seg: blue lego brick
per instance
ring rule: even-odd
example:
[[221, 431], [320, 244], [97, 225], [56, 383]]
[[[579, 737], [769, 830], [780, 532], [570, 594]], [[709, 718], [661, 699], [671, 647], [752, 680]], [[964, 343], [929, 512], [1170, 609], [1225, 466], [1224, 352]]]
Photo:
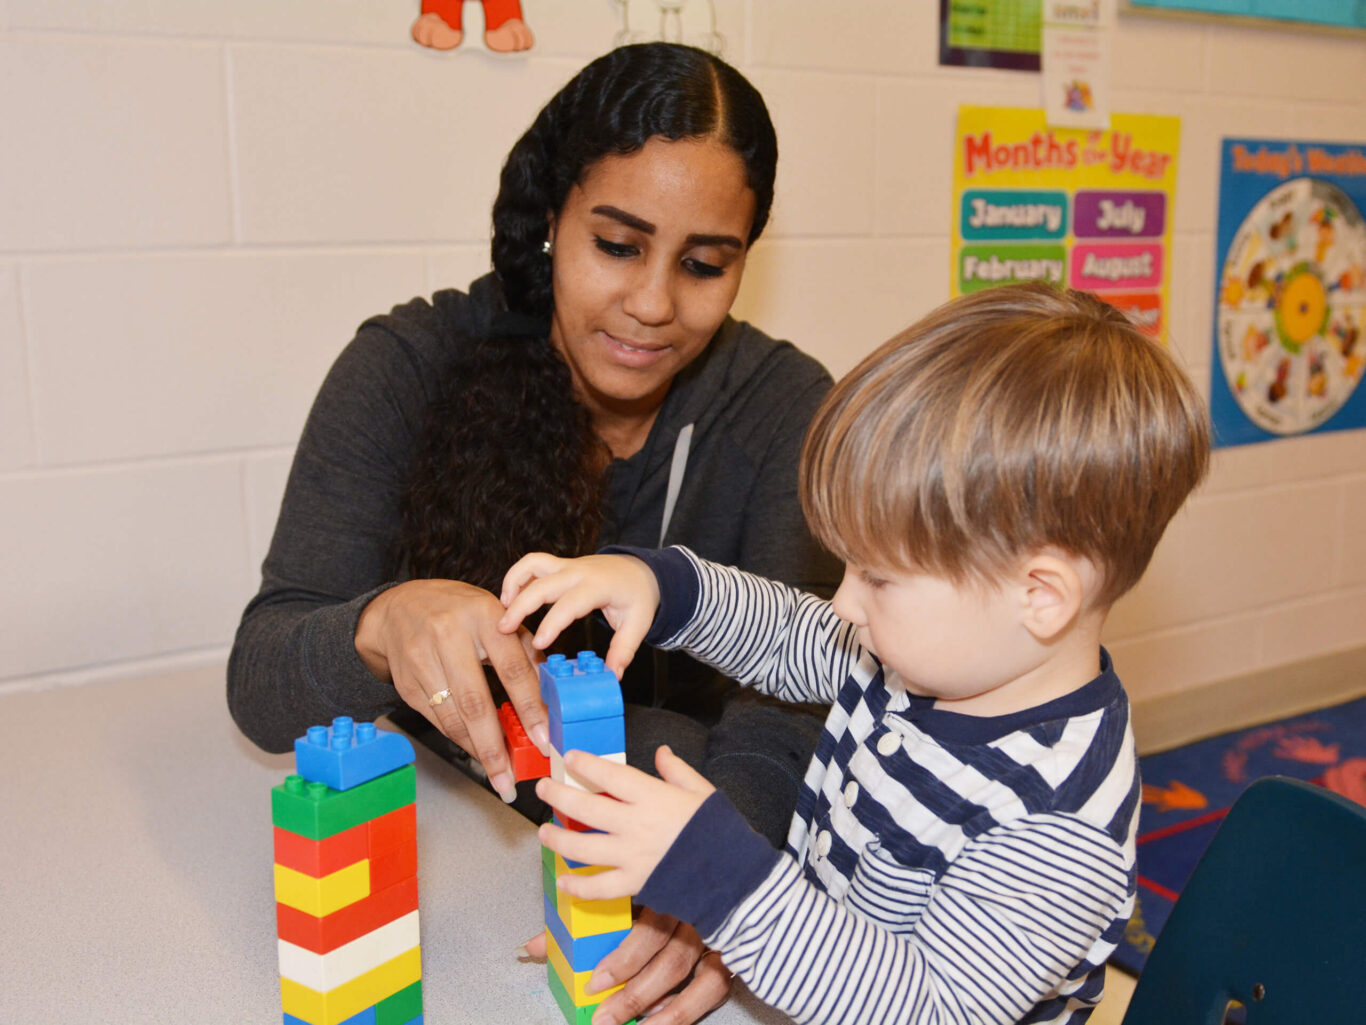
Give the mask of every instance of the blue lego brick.
[[[539, 669], [541, 695], [548, 711], [548, 727], [553, 747], [562, 752], [574, 747], [598, 754], [618, 753], [624, 750], [624, 710], [619, 682], [594, 653], [585, 651], [573, 660], [553, 654]], [[574, 724], [592, 724], [577, 732], [571, 728]], [[623, 723], [619, 728], [612, 723]]]
[[552, 715], [550, 722], [550, 737], [552, 746], [559, 752], [578, 750], [598, 755], [618, 754], [625, 751], [624, 716], [618, 715], [610, 718], [574, 721], [562, 721]]
[[540, 691], [552, 719], [558, 718], [562, 723], [619, 717], [625, 714], [619, 682], [616, 677], [593, 652], [583, 651], [572, 661], [561, 655], [552, 655], [539, 667]]
[[395, 732], [377, 729], [372, 722], [354, 723], [350, 717], [337, 717], [330, 726], [311, 726], [304, 737], [296, 739], [295, 746], [297, 773], [309, 781], [325, 783], [334, 790], [346, 791], [415, 761], [414, 749], [407, 738]]
[[[376, 1008], [372, 1006], [340, 1023], [340, 1025], [376, 1025]], [[283, 1019], [284, 1025], [313, 1025], [315, 1024], [285, 1012]]]
[[608, 954], [614, 950], [629, 933], [629, 929], [582, 937], [573, 937], [559, 915], [555, 903], [547, 896], [543, 895], [546, 925], [574, 972], [591, 970]]

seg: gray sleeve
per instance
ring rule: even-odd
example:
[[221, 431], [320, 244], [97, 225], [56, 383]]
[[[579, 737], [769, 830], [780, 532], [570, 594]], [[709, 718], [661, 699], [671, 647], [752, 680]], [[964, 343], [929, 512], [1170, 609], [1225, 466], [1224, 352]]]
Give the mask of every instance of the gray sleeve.
[[243, 613], [228, 665], [227, 692], [231, 714], [244, 735], [269, 752], [285, 752], [309, 725], [325, 723], [341, 713], [369, 720], [399, 706], [394, 688], [368, 671], [353, 648], [356, 623], [367, 602], [387, 585], [400, 490], [427, 400], [424, 369], [410, 347], [395, 334], [372, 323], [365, 326], [332, 366], [314, 403], [295, 454], [273, 540], [262, 569], [262, 587]]

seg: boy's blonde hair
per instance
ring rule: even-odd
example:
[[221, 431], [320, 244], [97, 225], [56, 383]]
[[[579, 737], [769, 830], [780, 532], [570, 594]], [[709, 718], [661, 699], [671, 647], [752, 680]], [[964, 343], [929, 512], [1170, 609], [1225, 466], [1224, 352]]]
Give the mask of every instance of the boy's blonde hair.
[[1051, 546], [1090, 559], [1104, 577], [1093, 604], [1106, 608], [1139, 580], [1167, 524], [1208, 468], [1209, 430], [1204, 403], [1168, 352], [1139, 332], [1120, 311], [1085, 293], [1028, 283], [994, 288], [950, 301], [877, 349], [836, 385], [817, 412], [803, 448], [800, 484], [804, 511], [816, 537], [847, 562], [991, 583], [1025, 556]]

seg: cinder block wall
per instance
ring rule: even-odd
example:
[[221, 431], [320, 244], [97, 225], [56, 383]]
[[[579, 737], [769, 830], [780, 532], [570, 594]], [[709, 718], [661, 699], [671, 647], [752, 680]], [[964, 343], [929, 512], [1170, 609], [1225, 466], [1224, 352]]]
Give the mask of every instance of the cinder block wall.
[[[323, 371], [363, 318], [417, 294], [464, 283], [487, 267], [488, 213], [502, 156], [545, 99], [585, 61], [610, 46], [619, 21], [614, 0], [523, 0], [538, 45], [528, 58], [494, 57], [481, 50], [478, 5], [466, 5], [472, 38], [460, 52], [437, 55], [407, 41], [417, 0], [239, 0], [0, 0], [0, 665], [0, 690], [116, 678], [165, 666], [221, 661], [264, 554], [294, 442]], [[947, 296], [952, 127], [958, 103], [1037, 105], [1037, 76], [936, 66], [936, 8], [931, 0], [714, 0], [728, 55], [764, 90], [778, 124], [783, 155], [774, 223], [754, 254], [736, 313], [807, 348], [839, 375], [873, 346]], [[1360, 645], [1366, 616], [1366, 437], [1359, 431], [1221, 452], [1212, 478], [1166, 538], [1147, 581], [1116, 610], [1108, 639], [1135, 696], [1141, 699]], [[1121, 19], [1115, 41], [1116, 110], [1178, 114], [1184, 123], [1175, 227], [1172, 321], [1177, 351], [1195, 376], [1208, 383], [1218, 145], [1221, 135], [1279, 135], [1356, 142], [1366, 138], [1366, 47], [1359, 38], [1136, 19]]]

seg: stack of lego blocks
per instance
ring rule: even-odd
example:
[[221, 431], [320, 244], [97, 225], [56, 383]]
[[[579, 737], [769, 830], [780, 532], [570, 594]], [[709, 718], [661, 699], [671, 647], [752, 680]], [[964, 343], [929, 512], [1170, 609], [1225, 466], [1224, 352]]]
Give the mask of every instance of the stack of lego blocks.
[[[597, 1004], [616, 989], [586, 994], [583, 988], [600, 960], [617, 947], [632, 925], [630, 897], [601, 900], [576, 900], [558, 889], [555, 881], [560, 874], [589, 874], [602, 871], [603, 867], [571, 862], [542, 846], [549, 985], [570, 1025], [587, 1025]], [[580, 749], [625, 765], [624, 709], [618, 679], [592, 651], [585, 651], [574, 660], [553, 654], [540, 668], [540, 691], [548, 712], [551, 743], [550, 774], [556, 780], [585, 790], [597, 790], [564, 770], [563, 753]], [[564, 827], [582, 831], [588, 828], [556, 812], [556, 823]]]
[[316, 726], [296, 742], [296, 771], [272, 791], [279, 961], [284, 1025], [421, 1025], [422, 1001], [418, 911], [414, 752], [406, 737], [340, 716], [330, 727]]

